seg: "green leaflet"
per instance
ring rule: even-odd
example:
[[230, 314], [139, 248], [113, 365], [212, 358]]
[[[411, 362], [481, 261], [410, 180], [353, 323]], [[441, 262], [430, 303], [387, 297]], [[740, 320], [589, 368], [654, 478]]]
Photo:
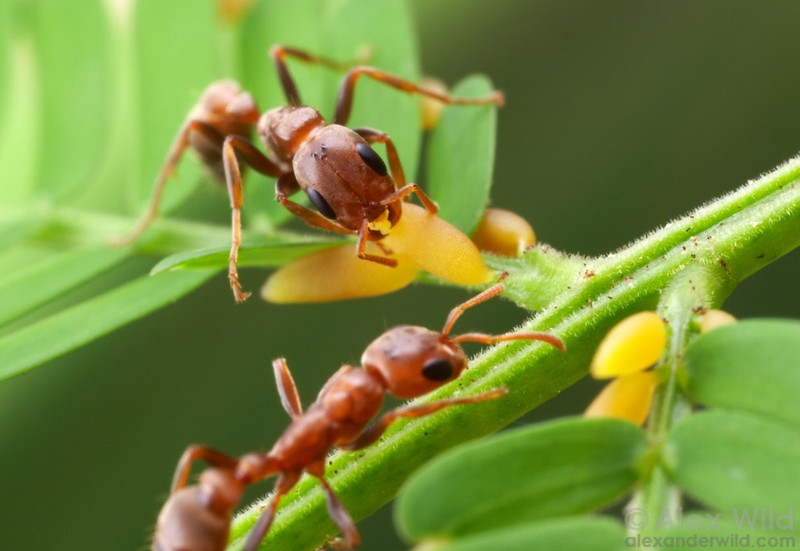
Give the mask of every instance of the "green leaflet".
[[624, 545], [625, 531], [620, 523], [605, 517], [579, 517], [533, 522], [503, 529], [489, 531], [456, 539], [440, 547], [436, 547], [437, 551], [484, 551], [488, 549], [502, 549], [506, 551], [529, 551], [535, 549], [549, 550], [556, 549], [590, 551], [622, 551], [628, 548]]
[[191, 271], [141, 278], [34, 323], [0, 339], [0, 380], [10, 378], [100, 337], [125, 324], [168, 304], [194, 289], [213, 275], [213, 271]]
[[543, 519], [592, 511], [612, 502], [631, 488], [639, 478], [638, 466], [645, 448], [644, 431], [629, 423], [611, 419], [593, 420], [571, 418], [508, 432], [486, 441], [460, 447], [439, 457], [415, 473], [402, 490], [396, 505], [396, 517], [399, 530], [408, 539], [416, 541], [452, 537]]
[[[455, 106], [446, 107], [439, 125], [432, 133], [428, 151], [427, 190], [440, 207], [440, 216], [468, 234], [474, 231], [489, 200], [495, 153], [497, 106]], [[494, 90], [491, 81], [484, 75], [474, 75], [464, 79], [452, 89], [452, 95], [459, 97], [483, 97]]]
[[797, 491], [800, 486], [800, 430], [781, 422], [777, 422], [752, 413], [724, 410], [711, 410], [692, 415], [676, 425], [668, 437], [665, 458], [668, 468], [678, 485], [699, 501], [723, 512], [746, 509], [768, 508], [783, 514], [793, 507], [797, 513], [798, 498]]
[[[85, 250], [78, 250], [62, 253], [55, 253], [45, 260], [23, 268], [0, 280], [0, 304], [4, 305], [0, 313], [0, 326], [17, 317], [58, 297], [73, 288], [92, 279], [93, 277], [118, 264], [128, 256], [123, 250], [109, 251], [104, 247]], [[59, 274], [55, 279], [53, 274]], [[19, 292], [24, 288], [25, 293]]]
[[[31, 24], [39, 89], [37, 115], [33, 122], [39, 125], [38, 134], [41, 138], [35, 176], [35, 188], [39, 196], [58, 201], [85, 190], [87, 184], [102, 164], [104, 147], [113, 131], [111, 111], [113, 104], [111, 91], [114, 72], [112, 61], [112, 31], [104, 4], [101, 0], [84, 1], [78, 9], [72, 2], [30, 2]], [[118, 189], [117, 196], [121, 196], [123, 189]], [[69, 44], [69, 49], [65, 52], [65, 44]]]
[[[271, 244], [265, 241], [262, 245], [256, 244], [240, 247], [238, 266], [279, 266], [299, 257], [328, 247], [340, 245], [341, 241], [318, 239], [310, 239], [300, 239], [295, 242], [288, 242], [284, 240], [279, 240]], [[228, 269], [230, 247], [216, 247], [200, 250], [190, 251], [174, 254], [162, 260], [151, 269], [151, 276], [169, 270], [188, 268], [193, 269]]]
[[706, 406], [719, 407], [744, 410], [764, 415], [793, 424], [796, 428], [800, 426], [800, 372], [797, 368], [800, 355], [800, 322], [787, 320], [748, 320], [722, 327], [700, 336], [689, 345], [684, 358], [685, 380], [686, 391], [692, 399]]

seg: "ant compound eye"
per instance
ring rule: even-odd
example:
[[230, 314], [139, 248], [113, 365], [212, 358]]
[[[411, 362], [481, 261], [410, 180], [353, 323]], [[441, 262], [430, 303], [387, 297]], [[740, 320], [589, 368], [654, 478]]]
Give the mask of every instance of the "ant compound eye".
[[309, 186], [305, 191], [311, 202], [319, 212], [321, 214], [327, 218], [335, 220], [336, 218], [336, 214], [328, 203], [321, 194]]
[[388, 174], [386, 166], [381, 157], [368, 145], [364, 143], [358, 143], [356, 146], [356, 150], [364, 162], [376, 173], [381, 176], [385, 176]]
[[422, 373], [425, 378], [434, 381], [444, 381], [450, 378], [453, 374], [454, 368], [451, 362], [446, 359], [435, 359], [427, 362], [423, 367]]

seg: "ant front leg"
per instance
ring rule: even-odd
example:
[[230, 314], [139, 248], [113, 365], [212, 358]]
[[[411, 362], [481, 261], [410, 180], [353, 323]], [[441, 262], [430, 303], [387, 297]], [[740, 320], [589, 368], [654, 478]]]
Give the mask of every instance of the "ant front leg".
[[459, 398], [445, 399], [425, 404], [407, 406], [398, 408], [385, 414], [374, 424], [349, 443], [337, 447], [343, 450], [352, 451], [364, 448], [379, 439], [388, 427], [399, 418], [414, 418], [429, 415], [447, 407], [477, 403], [492, 400], [507, 395], [508, 391], [504, 386], [481, 394]]
[[351, 113], [355, 85], [362, 74], [373, 79], [409, 94], [420, 94], [448, 104], [467, 105], [481, 105], [492, 104], [500, 106], [504, 105], [504, 97], [501, 92], [495, 91], [482, 98], [459, 98], [420, 86], [410, 81], [375, 68], [361, 65], [350, 70], [345, 77], [340, 87], [333, 124], [346, 125]]
[[413, 193], [417, 195], [423, 205], [432, 215], [438, 213], [438, 208], [434, 202], [426, 195], [416, 183], [407, 184], [404, 172], [395, 146], [389, 135], [377, 129], [367, 128], [359, 128], [353, 130], [370, 144], [377, 143], [381, 143], [385, 144], [390, 170], [397, 189], [395, 192], [384, 198], [381, 203], [384, 207], [394, 202], [399, 201]]
[[[270, 176], [279, 176], [281, 172], [280, 168], [271, 161], [249, 142], [241, 137], [232, 135], [225, 138], [223, 145], [223, 163], [226, 181], [232, 212], [232, 243], [229, 258], [229, 268], [228, 273], [230, 285], [236, 301], [241, 302], [247, 299], [251, 294], [243, 291], [239, 282], [237, 266], [238, 260], [238, 253], [241, 242], [241, 210], [243, 203], [242, 178], [236, 153], [240, 154], [243, 161], [263, 174]], [[214, 130], [208, 126], [205, 131]]]
[[202, 446], [192, 445], [185, 450], [180, 459], [174, 475], [171, 487], [171, 495], [186, 486], [193, 462], [197, 460], [202, 460], [213, 466], [233, 470], [235, 469], [239, 460], [214, 449]]
[[392, 268], [397, 266], [397, 260], [390, 258], [371, 254], [366, 252], [366, 246], [368, 241], [369, 231], [369, 222], [366, 217], [362, 221], [358, 236], [358, 240], [356, 246], [356, 250], [358, 258], [369, 261], [375, 262]]

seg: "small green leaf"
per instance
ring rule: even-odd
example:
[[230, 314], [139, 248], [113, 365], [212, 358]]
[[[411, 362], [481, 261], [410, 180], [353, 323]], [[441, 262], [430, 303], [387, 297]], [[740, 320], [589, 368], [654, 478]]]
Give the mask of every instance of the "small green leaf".
[[35, 177], [41, 146], [40, 110], [39, 97], [41, 93], [36, 55], [36, 46], [32, 37], [22, 31], [28, 21], [30, 4], [4, 2], [5, 15], [12, 20], [6, 24], [19, 26], [16, 33], [10, 33], [8, 37], [8, 72], [10, 77], [9, 84], [3, 84], [3, 88], [7, 88], [4, 105], [0, 106], [0, 115], [4, 123], [0, 127], [0, 166], [5, 184], [0, 187], [0, 198], [4, 204], [23, 204], [31, 200], [35, 193], [37, 184]]
[[0, 108], [0, 113], [6, 113], [9, 88], [8, 83], [12, 82], [10, 75], [11, 58], [13, 25], [14, 22], [11, 2], [0, 3]]
[[[272, 240], [262, 239], [262, 244], [252, 244], [239, 248], [238, 266], [254, 266], [271, 267], [280, 266], [298, 257], [326, 248], [340, 245], [343, 241], [337, 241], [311, 238], [302, 240]], [[152, 268], [151, 275], [174, 269], [228, 269], [230, 247], [213, 247], [206, 249], [177, 253], [162, 260]]]
[[0, 304], [4, 305], [0, 312], [0, 325], [5, 323], [53, 299], [109, 269], [128, 257], [129, 253], [122, 250], [110, 251], [105, 247], [88, 250], [78, 250], [57, 254], [41, 262], [14, 272], [0, 280]]
[[[136, 87], [132, 108], [138, 108], [131, 120], [118, 122], [118, 124], [130, 123], [127, 146], [134, 148], [129, 154], [129, 160], [139, 163], [134, 168], [138, 177], [131, 185], [134, 204], [140, 205], [151, 197], [153, 183], [164, 162], [169, 148], [181, 125], [205, 88], [215, 80], [220, 79], [221, 55], [222, 50], [219, 46], [220, 34], [213, 3], [184, 0], [165, 2], [154, 0], [144, 0], [134, 3], [133, 25], [124, 30], [132, 35], [135, 59], [135, 81], [131, 83]], [[168, 183], [161, 210], [165, 212], [185, 200], [192, 192], [202, 172], [199, 162], [192, 157], [181, 162], [178, 174]], [[175, 29], [180, 29], [180, 40], [175, 39]], [[220, 204], [226, 203], [221, 192]]]
[[16, 244], [24, 240], [28, 237], [33, 234], [43, 226], [43, 222], [39, 218], [23, 219], [13, 217], [10, 222], [0, 221], [0, 250]]
[[[433, 199], [440, 205], [440, 216], [468, 234], [475, 230], [488, 203], [495, 157], [497, 107], [493, 106], [454, 106], [446, 107], [439, 125], [432, 133], [428, 150], [428, 167], [427, 174], [428, 190]], [[451, 92], [458, 97], [483, 97], [494, 90], [491, 80], [482, 75], [474, 75], [461, 81]]]
[[[73, 2], [32, 2], [38, 74], [40, 85], [40, 133], [46, 140], [41, 151], [41, 160], [37, 165], [36, 185], [50, 200], [59, 200], [66, 194], [81, 189], [103, 161], [102, 153], [104, 144], [108, 143], [112, 97], [110, 90], [114, 69], [110, 54], [111, 30], [104, 4], [101, 0], [84, 0], [78, 8]], [[68, 43], [69, 51], [64, 50]]]
[[604, 419], [589, 420], [572, 418], [509, 432], [485, 441], [460, 447], [434, 460], [412, 476], [402, 491], [396, 505], [396, 522], [401, 533], [407, 538], [415, 541], [439, 537], [451, 537], [528, 521], [592, 511], [617, 499], [633, 486], [639, 478], [638, 465], [645, 448], [645, 434], [639, 427], [623, 421]]
[[549, 520], [480, 533], [457, 539], [440, 547], [433, 547], [438, 551], [484, 551], [488, 549], [500, 549], [508, 551], [552, 550], [556, 549], [590, 551], [622, 551], [630, 548], [625, 546], [625, 530], [620, 523], [606, 517], [586, 517]]
[[143, 277], [120, 287], [23, 328], [0, 339], [0, 381], [25, 372], [47, 361], [96, 339], [128, 323], [162, 307], [193, 290], [213, 275], [214, 271], [194, 271], [165, 274], [154, 277]]
[[695, 414], [678, 423], [669, 434], [665, 451], [666, 463], [677, 483], [697, 500], [721, 511], [748, 508], [768, 508], [781, 513], [798, 505], [798, 490], [800, 486], [800, 431], [784, 423], [773, 421], [756, 414], [726, 410], [712, 410]]
[[800, 371], [797, 367], [797, 361], [800, 356], [800, 322], [785, 320], [747, 320], [716, 329], [695, 339], [687, 349], [684, 359], [687, 392], [692, 399], [704, 405], [744, 410], [770, 416], [800, 426]]

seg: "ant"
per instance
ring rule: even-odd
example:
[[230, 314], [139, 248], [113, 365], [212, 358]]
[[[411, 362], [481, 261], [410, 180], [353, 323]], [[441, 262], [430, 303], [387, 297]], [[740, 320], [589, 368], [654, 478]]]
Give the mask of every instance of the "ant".
[[[274, 359], [273, 368], [282, 405], [293, 420], [269, 453], [255, 452], [236, 458], [204, 446], [190, 445], [179, 460], [170, 495], [159, 516], [152, 549], [158, 551], [196, 550], [223, 550], [228, 542], [232, 511], [241, 498], [245, 487], [277, 474], [275, 493], [248, 535], [242, 551], [254, 551], [269, 531], [281, 498], [291, 490], [304, 472], [317, 478], [325, 494], [328, 512], [343, 534], [350, 548], [360, 545], [360, 536], [351, 517], [324, 477], [326, 457], [333, 447], [350, 451], [362, 449], [377, 440], [396, 419], [426, 416], [447, 407], [488, 401], [508, 394], [505, 387], [474, 395], [403, 406], [386, 413], [368, 427], [381, 408], [385, 393], [403, 399], [420, 397], [457, 378], [467, 367], [467, 358], [459, 344], [468, 341], [486, 344], [515, 340], [541, 340], [564, 352], [565, 346], [557, 336], [540, 332], [516, 332], [499, 335], [468, 333], [453, 337], [448, 333], [464, 311], [503, 292], [504, 285], [499, 283], [452, 309], [441, 333], [417, 326], [398, 326], [388, 330], [367, 347], [361, 358], [362, 369], [345, 364], [326, 382], [314, 403], [304, 413], [296, 387], [285, 358]], [[201, 473], [197, 485], [187, 486], [192, 463], [201, 459], [212, 466]]]
[[[303, 104], [285, 60], [287, 56], [312, 64], [319, 64], [335, 70], [344, 70], [343, 64], [289, 46], [275, 45], [269, 50], [289, 105], [269, 110], [261, 115], [253, 98], [233, 81], [215, 82], [206, 89], [180, 129], [157, 179], [148, 211], [129, 235], [113, 240], [114, 244], [127, 244], [140, 235], [156, 217], [164, 186], [187, 149], [193, 148], [216, 181], [226, 183], [232, 210], [232, 244], [229, 257], [228, 277], [236, 302], [243, 302], [251, 294], [242, 290], [238, 277], [237, 260], [241, 237], [240, 211], [243, 205], [241, 165], [246, 165], [264, 175], [276, 178], [276, 200], [311, 226], [346, 235], [357, 234], [356, 254], [359, 258], [391, 267], [398, 265], [396, 259], [365, 252], [368, 241], [380, 241], [401, 218], [401, 202], [414, 192], [429, 212], [434, 215], [439, 209], [415, 183], [407, 183], [395, 145], [387, 133], [371, 128], [350, 129], [345, 126], [350, 116], [356, 82], [363, 75], [409, 94], [419, 94], [446, 104], [473, 105], [504, 104], [504, 97], [498, 90], [484, 98], [459, 98], [421, 86], [373, 67], [356, 66], [349, 69], [340, 86], [333, 123], [327, 124], [318, 110]], [[287, 199], [299, 190], [304, 190], [315, 210]], [[270, 157], [265, 156], [247, 137], [254, 126]], [[385, 144], [390, 169], [369, 145], [375, 143]], [[386, 247], [380, 247], [385, 254], [392, 254]]]

